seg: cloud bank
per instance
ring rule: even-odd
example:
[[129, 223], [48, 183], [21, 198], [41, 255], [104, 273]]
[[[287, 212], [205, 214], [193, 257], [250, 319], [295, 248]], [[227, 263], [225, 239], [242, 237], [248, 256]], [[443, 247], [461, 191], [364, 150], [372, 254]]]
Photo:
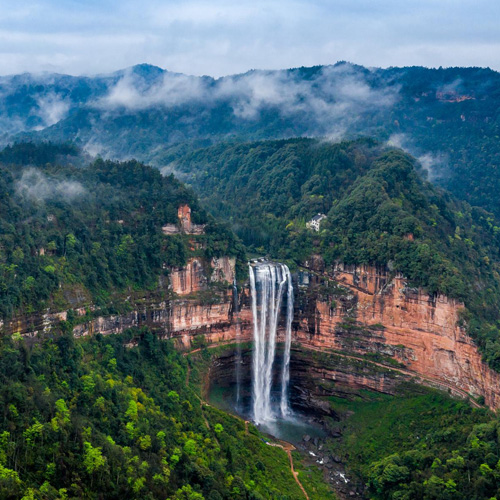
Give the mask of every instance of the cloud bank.
[[0, 21], [0, 74], [43, 71], [77, 74], [103, 73], [144, 62], [187, 74], [219, 76], [244, 72], [252, 68], [266, 69], [330, 64], [338, 60], [349, 60], [367, 66], [487, 66], [500, 70], [500, 31], [497, 26], [500, 15], [500, 2], [493, 0], [406, 0], [351, 1], [339, 0], [242, 0], [236, 3], [225, 0], [142, 0], [72, 2], [65, 0], [3, 0]]
[[283, 117], [297, 116], [303, 118], [305, 123], [309, 123], [311, 135], [318, 132], [339, 136], [364, 113], [387, 108], [393, 105], [398, 98], [399, 88], [386, 86], [376, 88], [370, 81], [372, 74], [347, 63], [313, 70], [305, 77], [301, 70], [287, 71], [254, 71], [243, 74], [216, 79], [194, 77], [166, 72], [159, 81], [148, 87], [141, 76], [129, 71], [114, 85], [104, 97], [95, 102], [94, 106], [102, 111], [132, 113], [143, 110], [163, 108], [168, 115], [168, 108], [200, 103], [205, 109], [226, 104], [230, 106], [236, 119], [259, 120], [263, 111], [273, 109]]
[[18, 194], [32, 201], [41, 202], [56, 199], [63, 199], [67, 201], [73, 201], [83, 196], [87, 192], [82, 184], [76, 181], [62, 180], [48, 177], [38, 169], [30, 168], [24, 171], [21, 177], [16, 184], [16, 190]]

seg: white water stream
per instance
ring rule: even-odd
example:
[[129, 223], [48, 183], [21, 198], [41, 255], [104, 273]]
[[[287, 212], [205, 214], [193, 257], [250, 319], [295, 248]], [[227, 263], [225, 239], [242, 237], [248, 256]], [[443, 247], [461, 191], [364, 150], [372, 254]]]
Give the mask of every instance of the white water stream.
[[285, 417], [290, 413], [288, 401], [289, 368], [290, 362], [291, 338], [291, 331], [293, 316], [293, 287], [290, 271], [286, 265], [268, 262], [260, 263], [250, 263], [249, 270], [252, 305], [254, 346], [253, 359], [252, 393], [253, 401], [253, 420], [258, 424], [275, 419], [277, 415], [271, 403], [271, 392], [273, 381], [273, 365], [275, 360], [277, 332], [285, 289], [287, 305], [286, 312], [284, 356], [281, 377], [281, 389], [279, 409], [281, 417]]

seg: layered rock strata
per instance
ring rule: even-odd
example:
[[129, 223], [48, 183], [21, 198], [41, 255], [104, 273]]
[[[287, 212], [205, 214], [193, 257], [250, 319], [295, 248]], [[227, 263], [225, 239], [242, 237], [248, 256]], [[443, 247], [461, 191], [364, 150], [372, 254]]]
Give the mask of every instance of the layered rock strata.
[[[460, 325], [461, 303], [441, 295], [431, 296], [420, 289], [410, 287], [403, 276], [388, 269], [365, 266], [337, 266], [331, 270], [325, 270], [320, 257], [309, 261], [308, 267], [295, 274], [296, 295], [293, 328], [293, 340], [305, 347], [321, 351], [334, 351], [387, 365], [399, 365], [400, 376], [415, 375], [421, 381], [460, 395], [483, 396], [488, 407], [500, 408], [500, 375], [485, 365], [475, 344]], [[207, 287], [208, 282], [218, 280], [231, 283], [234, 276], [234, 259], [223, 258], [205, 265], [192, 259], [184, 269], [172, 271], [168, 286], [174, 295], [169, 298], [151, 298], [131, 302], [128, 313], [93, 317], [92, 307], [73, 309], [83, 320], [73, 329], [76, 336], [118, 333], [129, 327], [147, 326], [166, 338], [176, 338], [181, 346], [188, 346], [194, 337], [203, 334], [208, 342], [229, 342], [237, 339], [252, 340], [252, 322], [248, 291], [239, 291], [239, 325], [233, 313], [232, 288], [217, 292]], [[15, 318], [0, 326], [4, 334], [18, 333], [28, 337], [48, 333], [59, 322], [67, 319], [67, 312], [48, 312]], [[387, 387], [367, 380], [363, 382], [345, 379], [347, 385], [364, 387], [385, 392]]]
[[408, 370], [432, 380], [475, 396], [483, 396], [487, 405], [493, 408], [500, 408], [500, 375], [485, 364], [475, 344], [460, 325], [460, 315], [464, 304], [442, 295], [428, 295], [423, 290], [409, 287], [404, 277], [387, 269], [367, 266], [338, 266], [327, 274], [316, 261], [308, 290], [315, 287], [316, 293], [304, 294], [296, 312], [295, 339], [299, 342], [316, 348], [329, 349], [351, 353], [378, 355], [392, 358], [400, 363]]

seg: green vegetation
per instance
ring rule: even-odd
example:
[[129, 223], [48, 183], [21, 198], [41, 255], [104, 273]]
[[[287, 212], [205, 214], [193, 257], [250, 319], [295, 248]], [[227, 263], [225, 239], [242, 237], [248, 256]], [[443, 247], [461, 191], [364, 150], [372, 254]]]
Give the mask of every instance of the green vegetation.
[[30, 166], [44, 166], [48, 163], [53, 164], [79, 163], [83, 160], [82, 153], [78, 147], [71, 143], [60, 144], [51, 142], [33, 143], [16, 143], [5, 147], [0, 153], [0, 163], [9, 165]]
[[[341, 124], [353, 138], [369, 133], [384, 143], [395, 134], [422, 156], [422, 165], [407, 155], [368, 138], [334, 144], [305, 138], [246, 143], [239, 140], [327, 134], [338, 124], [297, 107], [268, 102], [257, 105], [255, 117], [245, 116], [245, 95], [227, 95], [210, 101], [134, 110], [120, 109], [109, 111], [79, 104], [94, 102], [107, 93], [113, 81], [57, 77], [54, 84], [40, 85], [27, 76], [22, 87], [4, 90], [0, 105], [3, 118], [26, 120], [26, 129], [44, 126], [32, 93], [63, 91], [72, 106], [68, 118], [36, 135], [57, 140], [77, 139], [87, 143], [98, 137], [105, 150], [153, 160], [187, 176], [213, 214], [230, 222], [230, 227], [207, 216], [193, 192], [174, 179], [136, 161], [116, 162], [98, 160], [90, 164], [74, 144], [18, 143], [0, 152], [0, 315], [3, 320], [44, 310], [69, 309], [67, 321], [61, 323], [60, 336], [29, 346], [18, 333], [0, 341], [0, 497], [8, 499], [103, 498], [219, 499], [303, 498], [289, 471], [287, 457], [281, 450], [264, 445], [256, 429], [214, 408], [200, 404], [204, 370], [212, 358], [201, 335], [194, 344], [202, 349], [195, 361], [182, 357], [169, 342], [161, 342], [148, 331], [76, 341], [68, 333], [77, 320], [73, 308], [94, 304], [102, 314], [130, 309], [125, 297], [168, 293], [163, 275], [193, 255], [206, 260], [223, 254], [237, 256], [241, 276], [244, 252], [232, 229], [254, 254], [266, 254], [298, 267], [316, 253], [328, 267], [338, 262], [384, 266], [389, 272], [402, 271], [408, 278], [407, 294], [419, 285], [435, 296], [441, 292], [466, 304], [460, 320], [478, 344], [489, 364], [500, 372], [500, 232], [499, 215], [499, 73], [476, 68], [458, 69], [393, 68], [373, 71], [341, 63], [335, 69], [301, 68], [281, 73], [282, 84], [299, 85], [307, 102], [307, 85], [328, 104], [336, 100], [323, 84], [361, 81], [369, 96], [388, 97], [389, 105], [356, 104], [356, 118]], [[333, 400], [335, 410], [348, 415], [341, 452], [353, 471], [366, 481], [373, 499], [475, 500], [500, 497], [499, 418], [429, 390], [406, 385], [395, 398], [346, 390], [347, 400]], [[207, 224], [205, 236], [197, 236], [197, 246], [186, 235], [163, 236], [161, 226], [177, 222], [177, 207], [184, 202], [191, 205], [194, 223]], [[313, 359], [324, 366], [345, 362], [351, 370], [385, 372], [370, 361], [388, 363], [387, 358], [372, 354], [357, 362], [317, 352]], [[295, 465], [312, 500], [325, 498], [327, 492], [316, 469]], [[148, 90], [164, 76], [160, 70], [146, 66], [132, 70]], [[342, 287], [319, 289], [334, 308], [345, 299]], [[306, 222], [319, 211], [328, 215], [318, 234], [306, 228]], [[434, 182], [449, 189], [461, 202], [425, 181], [424, 167]], [[229, 80], [203, 79], [201, 88], [216, 89]], [[213, 289], [196, 296], [204, 304], [219, 300]], [[359, 327], [347, 317], [342, 327], [353, 332]], [[191, 367], [191, 385], [186, 388], [187, 364]], [[231, 136], [232, 143], [209, 145]]]
[[294, 463], [294, 470], [299, 473], [298, 477], [301, 483], [308, 494], [310, 499], [325, 500], [336, 498], [329, 486], [325, 481], [323, 475], [323, 471], [315, 464], [305, 463], [299, 451], [292, 451], [292, 455]]
[[[28, 143], [5, 149], [0, 158], [11, 163], [0, 165], [0, 316], [7, 318], [16, 313], [30, 313], [52, 304], [56, 308], [69, 308], [93, 303], [102, 308], [110, 308], [111, 296], [115, 293], [157, 289], [160, 275], [167, 273], [169, 266], [180, 266], [193, 253], [207, 259], [222, 255], [241, 255], [241, 248], [229, 229], [212, 219], [200, 207], [194, 194], [171, 176], [163, 177], [157, 170], [134, 161], [118, 162], [98, 160], [83, 168], [66, 165], [44, 163], [46, 159], [59, 157], [61, 152], [74, 152], [71, 146], [42, 145], [36, 148]], [[177, 223], [177, 207], [184, 203], [191, 205], [193, 222], [207, 224], [206, 234], [197, 237], [202, 249], [193, 250], [188, 237], [180, 235], [163, 236], [162, 225]], [[44, 166], [35, 168], [21, 165], [28, 158], [31, 163]]]
[[[192, 99], [186, 93], [173, 102], [160, 93], [154, 105], [140, 106], [145, 99], [148, 103], [170, 74], [150, 65], [139, 65], [129, 70], [127, 84], [136, 86], [139, 106], [107, 106], [101, 99], [108, 95], [120, 76], [116, 74], [87, 77], [52, 75], [50, 79], [27, 75], [9, 77], [0, 84], [0, 115], [3, 131], [11, 136], [20, 129], [31, 130], [30, 137], [62, 142], [72, 140], [85, 144], [98, 144], [103, 153], [115, 158], [134, 157], [163, 167], [189, 151], [231, 138], [240, 141], [286, 138], [300, 136], [328, 136], [341, 130], [347, 137], [371, 136], [384, 141], [394, 137], [424, 160], [431, 178], [470, 204], [479, 206], [500, 216], [498, 197], [500, 182], [498, 167], [500, 159], [500, 74], [488, 68], [430, 68], [417, 67], [367, 68], [343, 62], [334, 65], [273, 71], [251, 71], [243, 75], [215, 80], [206, 76], [199, 78], [190, 77], [189, 82], [198, 89]], [[39, 107], [40, 97], [59, 95], [71, 106], [68, 116], [52, 126], [35, 132], [46, 125]], [[264, 95], [254, 94], [255, 82], [274, 91]], [[363, 89], [359, 92], [345, 92], [346, 88]]]
[[106, 337], [99, 335], [78, 342], [68, 335], [33, 345], [3, 337], [0, 347], [0, 460], [0, 497], [6, 499], [32, 498], [41, 499], [111, 498], [216, 500], [302, 499], [303, 495], [290, 472], [287, 456], [282, 450], [265, 445], [254, 429], [247, 435], [243, 422], [212, 407], [201, 406], [197, 394], [186, 385], [186, 360], [169, 341], [160, 341], [152, 333], [142, 330]]
[[[211, 403], [220, 408], [230, 412], [234, 411], [224, 399], [225, 390], [221, 387], [217, 388], [208, 387], [210, 368], [218, 358], [234, 354], [236, 344], [216, 346], [187, 355], [190, 371], [190, 386], [205, 397], [210, 399]], [[310, 500], [323, 500], [336, 498], [334, 493], [324, 479], [322, 470], [310, 461], [310, 457], [304, 458], [299, 451], [292, 451], [294, 468], [299, 474], [298, 478], [309, 496]], [[243, 357], [251, 356], [252, 350], [252, 343], [240, 343]], [[270, 440], [268, 435], [264, 436], [249, 422], [248, 428], [250, 433], [266, 441]], [[330, 356], [324, 355], [326, 359], [332, 360]], [[285, 467], [289, 470], [289, 464]], [[210, 394], [207, 393], [210, 388]]]
[[[308, 139], [293, 139], [234, 145], [218, 145], [189, 154], [177, 161], [177, 168], [189, 173], [190, 182], [201, 194], [202, 199], [214, 214], [228, 219], [236, 232], [254, 253], [268, 253], [274, 258], [287, 261], [292, 265], [301, 265], [314, 254], [320, 254], [327, 267], [336, 263], [377, 265], [401, 272], [409, 279], [407, 293], [419, 285], [434, 295], [441, 293], [463, 301], [466, 307], [462, 320], [492, 366], [500, 371], [500, 253], [500, 225], [490, 213], [457, 200], [423, 180], [419, 165], [414, 159], [398, 150], [389, 149], [370, 140], [331, 144]], [[307, 229], [305, 223], [318, 211], [328, 214], [319, 233]], [[336, 293], [332, 292], [331, 300], [336, 300]]]
[[350, 471], [363, 478], [373, 499], [477, 500], [500, 497], [500, 483], [499, 422], [484, 410], [473, 409], [467, 403], [450, 399], [436, 391], [406, 384], [400, 387], [400, 394], [395, 397], [365, 392], [363, 399], [359, 398], [349, 401], [336, 398], [332, 400], [333, 409], [341, 414], [348, 412], [340, 451], [335, 444], [332, 451], [348, 460]]

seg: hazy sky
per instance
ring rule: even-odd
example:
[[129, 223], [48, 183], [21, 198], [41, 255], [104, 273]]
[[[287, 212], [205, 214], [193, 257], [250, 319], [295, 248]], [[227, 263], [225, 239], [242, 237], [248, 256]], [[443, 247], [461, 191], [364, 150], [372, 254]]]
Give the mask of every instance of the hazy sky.
[[500, 71], [500, 0], [245, 0], [140, 0], [0, 0], [0, 75], [29, 71], [54, 71], [73, 74], [88, 74], [109, 72], [143, 62], [157, 65], [170, 70], [192, 74], [218, 76], [242, 72], [255, 68], [270, 69], [328, 64], [343, 60], [370, 66], [424, 65], [429, 66], [487, 66]]

